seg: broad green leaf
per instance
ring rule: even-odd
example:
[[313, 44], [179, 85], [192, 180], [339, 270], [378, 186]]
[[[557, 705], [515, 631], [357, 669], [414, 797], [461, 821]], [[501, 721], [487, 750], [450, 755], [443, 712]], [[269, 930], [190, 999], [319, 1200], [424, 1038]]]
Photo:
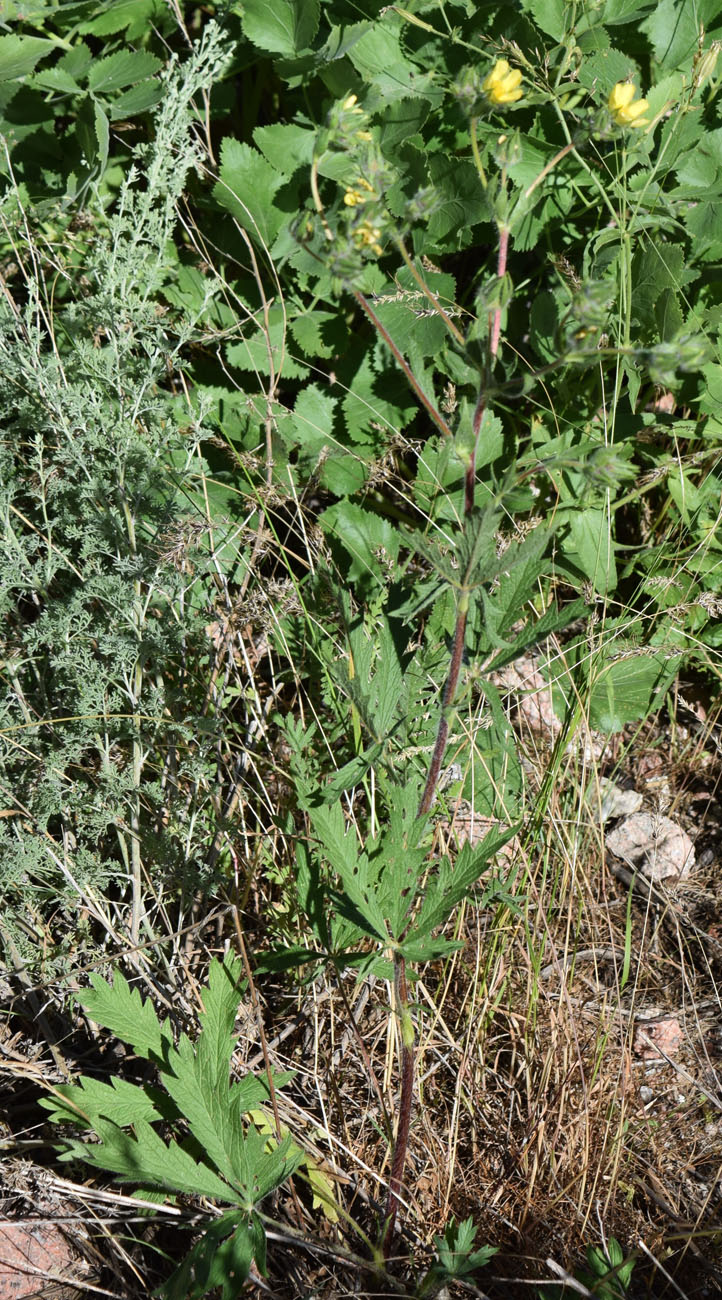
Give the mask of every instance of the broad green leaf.
[[55, 91], [60, 93], [71, 94], [81, 93], [81, 87], [72, 75], [58, 64], [35, 73], [33, 80], [33, 84], [41, 89]]
[[563, 554], [572, 562], [595, 591], [603, 595], [614, 590], [617, 583], [617, 575], [615, 559], [615, 546], [611, 534], [609, 517], [606, 511], [594, 507], [572, 513], [568, 534], [561, 542]]
[[240, 1130], [240, 1116], [231, 1112], [228, 1061], [230, 1049], [227, 1054], [226, 1069], [219, 1074], [214, 1044], [205, 1045], [202, 1034], [195, 1048], [184, 1035], [180, 1038], [177, 1050], [168, 1053], [168, 1068], [163, 1069], [163, 1083], [187, 1122], [191, 1133], [214, 1166], [231, 1184], [239, 1184], [243, 1172], [233, 1161], [231, 1154], [235, 1143], [244, 1139]]
[[492, 591], [483, 593], [485, 627], [494, 648], [504, 648], [505, 639], [512, 626], [527, 615], [526, 607], [544, 570], [543, 558], [550, 544], [552, 530], [539, 526], [521, 542], [512, 542], [504, 553], [501, 572]]
[[167, 10], [164, 0], [110, 0], [101, 12], [94, 17], [80, 24], [78, 29], [82, 32], [98, 36], [110, 35], [126, 30], [128, 39], [132, 41], [142, 36], [154, 25], [158, 25], [167, 15]]
[[313, 384], [304, 387], [299, 393], [295, 405], [292, 420], [281, 426], [282, 435], [286, 437], [291, 429], [293, 441], [299, 444], [300, 453], [304, 458], [316, 459], [324, 446], [335, 441], [332, 434], [336, 399], [321, 390], [319, 386]]
[[95, 132], [98, 150], [97, 157], [98, 164], [101, 175], [105, 170], [108, 160], [109, 142], [109, 125], [108, 118], [101, 104], [95, 100], [93, 105]]
[[721, 0], [698, 0], [694, 5], [685, 0], [661, 0], [654, 7], [650, 15], [639, 24], [650, 39], [658, 65], [667, 72], [677, 69], [690, 72], [693, 57], [698, 47], [700, 30], [704, 29], [708, 38], [717, 36], [720, 25], [719, 20], [722, 9]]
[[540, 617], [536, 619], [531, 618], [526, 625], [512, 641], [508, 648], [501, 651], [491, 662], [486, 669], [487, 673], [497, 672], [504, 666], [520, 656], [525, 650], [562, 630], [572, 622], [584, 615], [587, 610], [584, 600], [579, 599], [560, 609], [553, 605]]
[[384, 21], [368, 26], [349, 50], [348, 57], [363, 80], [373, 85], [383, 98], [384, 107], [407, 98], [416, 98], [429, 88], [431, 79], [428, 74], [423, 74], [420, 67], [410, 61], [401, 49], [399, 27], [388, 14]]
[[331, 357], [336, 350], [340, 324], [337, 313], [321, 309], [314, 309], [293, 317], [290, 322], [291, 333], [300, 350], [311, 359]]
[[230, 1186], [206, 1165], [196, 1160], [172, 1139], [167, 1145], [146, 1121], [139, 1120], [134, 1124], [135, 1136], [105, 1120], [99, 1120], [94, 1126], [100, 1139], [100, 1143], [84, 1144], [73, 1140], [61, 1158], [66, 1159], [81, 1157], [87, 1164], [116, 1173], [119, 1181], [153, 1185], [169, 1192], [205, 1196], [223, 1202], [240, 1202], [240, 1199]]
[[411, 344], [423, 358], [437, 356], [449, 336], [447, 326], [434, 306], [434, 298], [445, 312], [454, 312], [455, 279], [449, 275], [427, 272], [423, 276], [431, 298], [427, 298], [405, 266], [395, 277], [395, 293], [381, 295], [372, 305], [375, 313], [402, 354], [409, 355]]
[[633, 258], [633, 284], [632, 309], [636, 319], [656, 336], [657, 322], [655, 313], [656, 305], [665, 290], [679, 291], [685, 282], [685, 253], [681, 246], [659, 240], [651, 241]]
[[637, 74], [636, 64], [628, 55], [614, 48], [610, 48], [598, 52], [581, 61], [578, 71], [579, 82], [594, 93], [595, 99], [600, 106], [606, 103], [607, 97], [615, 84], [626, 79], [630, 73]]
[[338, 872], [346, 868], [353, 871], [358, 855], [358, 842], [353, 828], [347, 828], [341, 804], [336, 802], [332, 807], [314, 806], [307, 809], [315, 835], [321, 844], [332, 867]]
[[156, 80], [150, 79], [132, 87], [113, 99], [108, 105], [108, 109], [111, 120], [115, 121], [127, 119], [148, 111], [159, 103], [164, 93], [162, 85]]
[[530, 13], [539, 28], [557, 41], [561, 41], [567, 29], [566, 24], [569, 7], [565, 0], [523, 0], [523, 8]]
[[199, 1016], [201, 1032], [197, 1048], [197, 1052], [216, 1087], [227, 1084], [234, 1039], [234, 1028], [241, 994], [240, 990], [242, 965], [240, 959], [228, 954], [222, 962], [217, 959], [211, 960], [208, 976], [208, 984], [202, 994], [204, 1009]]
[[405, 427], [417, 409], [417, 400], [411, 395], [404, 379], [395, 371], [378, 373], [374, 368], [368, 352], [352, 381], [349, 391], [342, 402], [349, 436], [353, 442], [363, 441], [360, 435], [372, 426], [381, 424], [392, 430], [399, 430]]
[[381, 578], [398, 558], [401, 539], [399, 532], [389, 520], [350, 502], [339, 502], [325, 510], [318, 521], [325, 532], [339, 540], [352, 560], [347, 572], [351, 580], [371, 574]]
[[209, 1225], [203, 1235], [158, 1293], [165, 1300], [201, 1300], [212, 1288], [222, 1287], [222, 1300], [236, 1300], [238, 1288], [247, 1279], [253, 1259], [253, 1241], [247, 1217], [234, 1210], [226, 1213]]
[[274, 196], [284, 182], [284, 176], [275, 169], [259, 151], [228, 136], [221, 146], [220, 181], [213, 187], [213, 194], [219, 204], [232, 214], [257, 243], [269, 247], [287, 216], [273, 205]]
[[452, 247], [457, 248], [467, 247], [472, 241], [471, 227], [490, 218], [486, 196], [473, 164], [436, 153], [429, 158], [429, 174], [436, 190], [436, 197], [427, 225], [427, 233], [430, 244], [435, 245], [447, 240], [453, 235]]
[[289, 123], [275, 123], [271, 125], [257, 127], [253, 134], [253, 141], [267, 160], [276, 170], [284, 175], [290, 175], [299, 168], [310, 166], [317, 134], [313, 129]]
[[291, 56], [296, 55], [310, 46], [318, 29], [320, 14], [320, 0], [243, 0], [241, 11], [243, 29], [247, 38], [260, 48], [280, 55]]
[[334, 903], [341, 916], [351, 921], [359, 930], [384, 947], [388, 947], [391, 937], [387, 922], [390, 918], [385, 913], [379, 893], [376, 867], [371, 866], [366, 855], [362, 853], [356, 860], [353, 870], [347, 869], [339, 871], [339, 888], [332, 892]]
[[31, 36], [11, 34], [0, 36], [0, 82], [10, 81], [28, 76], [42, 58], [56, 50], [53, 41]]
[[482, 876], [488, 871], [495, 856], [520, 828], [516, 827], [504, 832], [491, 831], [477, 848], [472, 848], [468, 842], [464, 844], [453, 866], [447, 856], [439, 860], [436, 873], [428, 881], [421, 910], [408, 936], [409, 941], [415, 941], [428, 935], [435, 929], [444, 924], [458, 904], [467, 897]]
[[428, 116], [430, 107], [427, 101], [415, 99], [403, 99], [389, 105], [382, 116], [379, 140], [382, 151], [392, 162], [398, 163], [398, 148], [406, 139], [417, 134], [422, 128]]
[[147, 52], [137, 51], [122, 51], [108, 56], [92, 64], [88, 77], [88, 88], [94, 93], [102, 93], [107, 94], [124, 88], [153, 75], [161, 66], [160, 60]]
[[626, 724], [647, 716], [659, 704], [664, 693], [669, 687], [680, 667], [681, 657], [660, 651], [649, 654], [642, 652], [621, 658], [595, 674], [588, 698], [589, 722], [591, 727], [609, 734], [621, 731]]
[[281, 303], [274, 303], [269, 307], [266, 320], [261, 311], [241, 320], [239, 326], [241, 341], [228, 344], [226, 348], [227, 361], [242, 370], [250, 371], [259, 376], [269, 377], [272, 373], [275, 378], [299, 378], [306, 374], [306, 368], [295, 361], [289, 352], [290, 342], [287, 316]]

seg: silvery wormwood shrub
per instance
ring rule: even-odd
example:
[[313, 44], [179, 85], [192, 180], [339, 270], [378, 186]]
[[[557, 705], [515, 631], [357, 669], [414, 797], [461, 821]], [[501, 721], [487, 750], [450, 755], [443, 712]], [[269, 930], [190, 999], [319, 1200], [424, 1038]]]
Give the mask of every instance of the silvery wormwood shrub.
[[[204, 771], [205, 754], [193, 739], [193, 680], [188, 665], [203, 625], [200, 605], [187, 596], [188, 579], [174, 564], [168, 539], [181, 536], [188, 519], [191, 469], [198, 455], [202, 416], [182, 424], [169, 381], [195, 324], [174, 318], [172, 333], [156, 304], [183, 189], [201, 154], [193, 133], [193, 97], [219, 76], [228, 55], [213, 24], [186, 64], [166, 68], [153, 142], [137, 150], [109, 217], [107, 191], [97, 189], [86, 211], [68, 226], [66, 255], [42, 246], [43, 217], [23, 187], [10, 186], [0, 206], [9, 287], [0, 300], [0, 468], [3, 532], [0, 600], [6, 692], [0, 711], [1, 850], [5, 924], [12, 928], [15, 904], [27, 912], [45, 896], [71, 903], [85, 886], [101, 889], [111, 873], [133, 883], [119, 895], [132, 898], [131, 935], [137, 941], [142, 923], [140, 829], [159, 863], [189, 862], [194, 847], [175, 833], [167, 808], [182, 777]], [[14, 937], [28, 961], [33, 953], [22, 927]]]

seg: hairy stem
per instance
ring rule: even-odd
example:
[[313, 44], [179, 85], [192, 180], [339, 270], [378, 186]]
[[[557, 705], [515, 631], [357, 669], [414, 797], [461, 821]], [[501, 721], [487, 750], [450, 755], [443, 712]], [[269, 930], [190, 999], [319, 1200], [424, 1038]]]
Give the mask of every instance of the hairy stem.
[[[397, 1011], [401, 1027], [401, 1089], [397, 1130], [392, 1161], [382, 1247], [384, 1259], [389, 1258], [403, 1185], [403, 1176], [407, 1153], [413, 1102], [414, 1080], [414, 1026], [409, 1006], [405, 959], [398, 954], [394, 954], [394, 975]], [[418, 817], [426, 815], [433, 804], [449, 733], [449, 721], [458, 685], [462, 663], [469, 604], [469, 591], [462, 587], [458, 599], [456, 620], [450, 664], [442, 695], [440, 719], [427, 777], [418, 810]], [[499, 350], [502, 308], [499, 304], [489, 316], [488, 372], [481, 385], [472, 421], [473, 448], [465, 474], [465, 521], [468, 521], [474, 506], [477, 449], [487, 402], [488, 379]], [[497, 278], [503, 277], [506, 271], [509, 242], [509, 230], [500, 224], [497, 266]], [[358, 293], [358, 298], [388, 342], [387, 334]], [[394, 354], [401, 360], [394, 348]]]
[[405, 959], [397, 955], [394, 964], [394, 978], [396, 1009], [401, 1029], [401, 1093], [397, 1131], [391, 1169], [385, 1219], [385, 1228], [382, 1246], [384, 1259], [388, 1259], [393, 1239], [396, 1218], [403, 1191], [403, 1175], [408, 1145], [412, 1111], [414, 1074], [414, 1047], [415, 1037], [413, 1023], [409, 1006]]

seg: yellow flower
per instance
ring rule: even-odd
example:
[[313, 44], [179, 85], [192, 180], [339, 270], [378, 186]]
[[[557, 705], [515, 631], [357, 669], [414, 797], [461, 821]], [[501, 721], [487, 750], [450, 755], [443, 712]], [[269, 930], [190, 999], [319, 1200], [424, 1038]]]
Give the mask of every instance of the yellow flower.
[[347, 97], [342, 106], [345, 111], [357, 114], [363, 114], [363, 108], [357, 104], [357, 97], [354, 93]]
[[523, 92], [520, 88], [522, 73], [518, 70], [510, 70], [508, 62], [504, 59], [498, 59], [492, 70], [482, 83], [482, 88], [490, 102], [495, 105], [504, 105], [514, 103], [522, 97]]
[[359, 248], [369, 247], [376, 256], [382, 256], [383, 250], [379, 242], [381, 231], [379, 227], [372, 226], [369, 221], [364, 221], [357, 229], [354, 233], [353, 238]]
[[648, 101], [643, 98], [635, 100], [636, 88], [631, 82], [620, 82], [615, 85], [608, 98], [608, 107], [617, 126], [624, 127], [642, 127], [648, 125], [648, 120], [641, 116], [648, 107]]
[[343, 201], [346, 206], [355, 207], [368, 201], [370, 197], [376, 197], [373, 190], [373, 186], [363, 178], [359, 178], [355, 183], [355, 185], [346, 190]]

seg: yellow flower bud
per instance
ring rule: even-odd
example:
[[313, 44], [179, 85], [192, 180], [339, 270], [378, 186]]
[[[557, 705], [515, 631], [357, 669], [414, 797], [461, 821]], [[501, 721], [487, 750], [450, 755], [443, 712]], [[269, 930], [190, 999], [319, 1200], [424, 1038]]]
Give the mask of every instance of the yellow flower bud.
[[492, 70], [482, 83], [482, 88], [488, 100], [494, 105], [507, 105], [515, 102], [522, 97], [523, 92], [520, 88], [523, 74], [518, 70], [511, 70], [508, 63], [505, 59], [498, 59]]
[[648, 120], [641, 116], [648, 107], [648, 101], [643, 98], [635, 100], [636, 88], [631, 82], [617, 82], [610, 94], [608, 100], [608, 107], [617, 126], [624, 127], [641, 127], [649, 125]]

